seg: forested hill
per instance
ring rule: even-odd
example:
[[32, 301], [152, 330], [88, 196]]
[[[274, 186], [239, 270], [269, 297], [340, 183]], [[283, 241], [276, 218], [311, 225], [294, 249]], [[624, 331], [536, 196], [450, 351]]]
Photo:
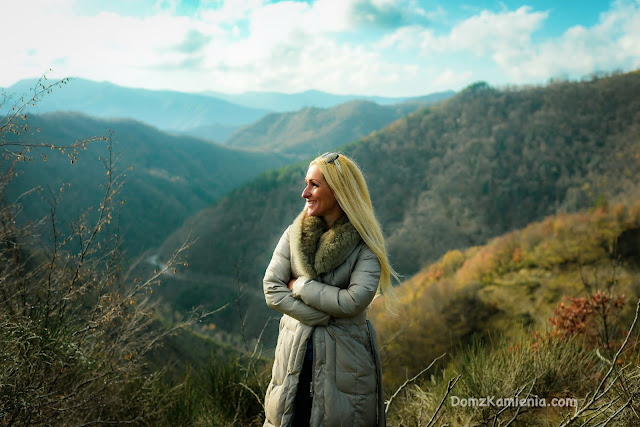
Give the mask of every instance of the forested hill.
[[269, 114], [255, 123], [246, 126], [236, 131], [224, 144], [231, 146], [245, 148], [253, 148], [291, 153], [306, 157], [324, 152], [334, 147], [348, 143], [365, 136], [418, 109], [427, 106], [428, 102], [410, 102], [384, 106], [368, 101], [352, 101], [328, 109], [307, 107], [295, 112]]
[[[481, 246], [449, 251], [440, 259], [409, 278], [398, 289], [398, 316], [388, 316], [381, 301], [377, 301], [370, 313], [382, 342], [390, 342], [383, 353], [383, 360], [387, 361], [385, 375], [391, 384], [399, 384], [423, 369], [425, 363], [444, 353], [455, 354], [475, 339], [504, 334], [517, 339], [529, 326], [542, 333], [554, 325], [548, 319], [558, 314], [554, 310], [560, 303], [571, 304], [568, 297], [589, 296], [601, 291], [603, 299], [620, 296], [627, 305], [622, 313], [609, 306], [608, 317], [609, 326], [628, 328], [632, 321], [635, 303], [640, 295], [640, 202], [639, 193], [613, 205], [604, 205], [577, 213], [553, 215], [493, 239]], [[591, 323], [576, 308], [574, 322], [567, 319], [565, 324], [587, 330], [598, 322]]]
[[[542, 87], [498, 90], [482, 84], [473, 85], [449, 100], [399, 120], [383, 130], [343, 148], [364, 168], [378, 216], [386, 232], [392, 263], [401, 274], [409, 275], [443, 255], [449, 249], [464, 248], [485, 242], [490, 238], [557, 212], [572, 211], [616, 198], [636, 185], [640, 171], [640, 72], [580, 82], [558, 82]], [[262, 275], [278, 237], [303, 206], [301, 197], [305, 162], [261, 175], [250, 183], [234, 191], [211, 208], [201, 212], [166, 242], [162, 252], [170, 250], [191, 229], [200, 237], [190, 252], [190, 271], [212, 276], [236, 278], [239, 267], [243, 280], [259, 289]]]
[[[264, 170], [282, 165], [287, 161], [280, 156], [228, 148], [189, 137], [172, 135], [136, 121], [98, 119], [75, 113], [50, 113], [41, 115], [29, 115], [26, 123], [31, 135], [20, 135], [21, 139], [27, 143], [65, 145], [93, 136], [109, 137], [109, 130], [113, 131], [112, 137], [114, 159], [118, 159], [113, 174], [125, 173], [125, 184], [117, 197], [126, 202], [121, 213], [121, 240], [129, 255], [133, 256], [161, 243], [170, 232], [181, 226], [184, 220], [193, 215], [236, 186], [252, 178]], [[107, 141], [97, 141], [87, 145], [87, 149], [78, 153], [73, 163], [68, 154], [53, 150], [31, 150], [31, 161], [18, 163], [18, 174], [4, 193], [10, 203], [21, 194], [37, 186], [44, 186], [44, 196], [51, 198], [46, 186], [62, 196], [58, 212], [59, 219], [66, 225], [86, 208], [98, 205], [102, 199], [107, 178], [104, 162], [108, 158]], [[20, 200], [29, 218], [38, 218], [49, 214], [50, 206], [43, 198], [33, 194]], [[64, 193], [58, 192], [64, 184]]]

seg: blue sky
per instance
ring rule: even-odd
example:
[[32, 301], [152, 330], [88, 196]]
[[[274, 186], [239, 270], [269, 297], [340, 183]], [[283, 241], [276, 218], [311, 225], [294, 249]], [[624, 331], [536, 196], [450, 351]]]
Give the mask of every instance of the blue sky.
[[258, 0], [23, 0], [4, 5], [0, 39], [10, 42], [3, 45], [0, 87], [6, 87], [21, 79], [37, 77], [51, 69], [47, 76], [54, 78], [74, 76], [126, 86], [196, 92], [208, 90], [237, 93], [255, 91], [297, 92], [312, 89], [335, 93], [398, 96], [421, 95], [449, 89], [458, 90], [481, 79], [495, 86], [538, 84], [557, 78], [578, 79], [596, 72], [628, 71], [640, 68], [640, 0], [595, 1], [583, 0], [538, 0], [526, 1], [338, 0], [276, 1]]

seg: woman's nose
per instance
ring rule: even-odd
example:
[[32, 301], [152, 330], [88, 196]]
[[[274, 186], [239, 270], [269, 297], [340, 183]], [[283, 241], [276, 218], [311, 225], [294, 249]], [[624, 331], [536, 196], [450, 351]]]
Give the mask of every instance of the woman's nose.
[[301, 195], [301, 197], [306, 199], [310, 197], [311, 195], [311, 193], [309, 189], [309, 186], [305, 187]]

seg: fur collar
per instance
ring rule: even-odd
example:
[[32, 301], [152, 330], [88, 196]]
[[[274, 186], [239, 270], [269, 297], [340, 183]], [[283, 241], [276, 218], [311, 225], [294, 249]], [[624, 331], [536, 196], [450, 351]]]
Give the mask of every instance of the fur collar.
[[356, 246], [362, 239], [345, 214], [330, 230], [323, 218], [308, 216], [304, 209], [294, 221], [291, 227], [290, 236], [292, 253], [298, 256], [292, 256], [292, 260], [299, 271], [303, 272], [307, 277], [315, 278], [334, 269], [344, 262]]

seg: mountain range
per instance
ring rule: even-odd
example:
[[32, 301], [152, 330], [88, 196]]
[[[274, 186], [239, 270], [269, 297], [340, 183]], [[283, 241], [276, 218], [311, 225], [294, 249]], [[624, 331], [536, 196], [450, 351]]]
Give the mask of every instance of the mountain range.
[[[597, 77], [581, 82], [553, 82], [545, 86], [497, 89], [480, 81], [448, 99], [429, 105], [416, 101], [380, 106], [367, 101], [354, 101], [327, 109], [311, 107], [290, 113], [272, 113], [241, 129], [229, 141], [235, 148], [216, 145], [199, 139], [171, 134], [132, 120], [106, 120], [70, 113], [30, 115], [29, 128], [41, 130], [30, 137], [57, 144], [114, 130], [113, 140], [128, 181], [123, 190], [122, 233], [132, 255], [143, 253], [151, 246], [159, 247], [147, 253], [161, 259], [168, 256], [190, 235], [198, 238], [188, 252], [189, 266], [166, 278], [161, 294], [174, 310], [182, 311], [201, 304], [214, 308], [243, 294], [244, 304], [253, 316], [252, 327], [261, 326], [268, 314], [262, 300], [260, 281], [278, 237], [304, 205], [299, 196], [308, 160], [321, 151], [336, 148], [358, 161], [367, 177], [377, 215], [383, 225], [393, 266], [407, 278], [451, 250], [468, 248], [552, 214], [575, 211], [628, 197], [640, 170], [639, 149], [640, 73]], [[14, 197], [44, 180], [54, 190], [66, 182], [75, 182], [62, 197], [73, 213], [99, 198], [95, 189], [104, 179], [105, 145], [96, 143], [69, 166], [69, 156], [49, 154], [46, 162], [26, 162], [10, 193]], [[238, 331], [236, 315], [226, 311], [217, 322], [221, 330]], [[26, 209], [45, 215], [46, 202], [22, 201]]]
[[[541, 87], [495, 89], [483, 83], [474, 84], [454, 97], [412, 114], [340, 149], [361, 164], [367, 178], [376, 211], [385, 231], [392, 264], [406, 278], [453, 249], [479, 245], [493, 237], [559, 212], [572, 212], [621, 197], [635, 188], [640, 166], [638, 154], [640, 101], [640, 73], [636, 72], [579, 82], [557, 82]], [[254, 315], [262, 320], [268, 313], [261, 314], [261, 278], [279, 236], [304, 205], [300, 195], [307, 163], [303, 161], [277, 170], [269, 171], [233, 191], [189, 220], [164, 243], [158, 253], [166, 255], [191, 231], [201, 237], [190, 250], [190, 268], [181, 275], [184, 284], [193, 273], [200, 295], [193, 300], [220, 303], [216, 289], [231, 289], [242, 283], [256, 297]], [[185, 289], [168, 285], [164, 291], [175, 297]]]
[[324, 108], [329, 108], [352, 101], [367, 101], [382, 105], [396, 104], [406, 102], [420, 102], [433, 103], [452, 96], [456, 93], [452, 91], [444, 91], [418, 97], [393, 97], [350, 95], [338, 95], [315, 90], [310, 90], [302, 92], [289, 94], [274, 92], [250, 92], [239, 94], [232, 94], [210, 91], [202, 93], [243, 106], [271, 110], [275, 112], [290, 112], [309, 107]]
[[319, 154], [337, 146], [354, 141], [375, 131], [404, 116], [428, 105], [428, 102], [407, 102], [391, 105], [381, 105], [368, 101], [352, 101], [329, 108], [307, 107], [295, 112], [285, 113], [272, 113], [254, 123], [241, 128], [235, 132], [225, 141], [225, 145], [241, 148], [256, 149], [293, 154], [299, 157], [306, 157]]
[[[132, 119], [106, 119], [73, 112], [61, 111], [29, 115], [28, 127], [39, 130], [21, 138], [58, 145], [93, 136], [106, 136], [113, 130], [116, 152], [125, 166], [128, 181], [120, 194], [128, 204], [121, 217], [122, 242], [133, 256], [161, 243], [167, 233], [182, 225], [183, 221], [239, 184], [264, 170], [285, 164], [295, 158], [333, 147], [361, 137], [409, 112], [426, 105], [416, 101], [390, 106], [355, 101], [329, 109], [311, 108], [292, 113], [273, 113], [235, 134], [234, 147], [227, 148], [182, 134], [169, 133]], [[136, 103], [126, 102], [136, 98], [138, 106], [149, 102], [149, 115], [161, 110], [157, 117], [163, 118], [165, 113], [178, 114], [177, 102], [195, 102], [196, 108], [203, 96], [148, 91], [122, 88], [106, 83], [100, 84], [83, 80], [71, 80], [40, 99], [34, 108], [39, 111], [75, 109], [86, 110], [98, 116], [129, 115], [152, 122], [149, 116], [137, 114]], [[59, 188], [65, 183], [77, 183], [67, 190], [59, 212], [66, 224], [86, 204], [96, 203], [99, 192], [99, 184], [104, 182], [103, 165], [97, 158], [106, 156], [104, 144], [89, 144], [88, 151], [78, 154], [79, 161], [70, 165], [68, 156], [57, 151], [47, 153], [48, 162], [36, 165], [23, 164], [20, 178], [15, 180], [6, 194], [11, 198], [45, 182], [51, 187]], [[46, 202], [32, 198], [23, 201], [28, 215], [43, 216], [47, 209]], [[18, 93], [22, 84], [25, 98], [29, 98], [34, 81], [25, 81], [11, 88]], [[269, 130], [263, 137], [255, 130], [268, 125]], [[279, 150], [276, 143], [267, 144], [272, 137], [282, 146]], [[256, 137], [256, 144], [246, 143], [252, 135]], [[310, 135], [318, 135], [313, 144], [309, 144]], [[210, 124], [203, 129], [224, 125]], [[260, 150], [251, 154], [246, 149]], [[288, 123], [279, 127], [273, 124]]]
[[[209, 126], [211, 132], [209, 139], [219, 141], [225, 139], [231, 130], [259, 119], [270, 111], [242, 106], [220, 99], [200, 94], [194, 94], [171, 91], [158, 91], [123, 87], [107, 82], [97, 82], [76, 78], [72, 78], [65, 84], [55, 89], [29, 110], [34, 113], [59, 112], [77, 112], [104, 119], [131, 119], [143, 122], [165, 131], [187, 133], [192, 129], [196, 130], [204, 126]], [[37, 80], [30, 79], [21, 81], [4, 90], [8, 94], [32, 94], [37, 85]]]
[[[304, 107], [329, 108], [357, 99], [365, 99], [382, 104], [406, 102], [433, 102], [451, 96], [454, 92], [445, 92], [432, 94], [421, 97], [401, 98], [367, 97], [356, 95], [337, 95], [316, 91], [310, 91], [297, 94], [269, 93], [254, 92], [243, 94], [228, 94], [208, 92], [196, 93], [187, 93], [164, 90], [151, 90], [123, 87], [107, 82], [98, 82], [77, 78], [72, 78], [40, 100], [29, 110], [33, 113], [60, 112], [77, 112], [104, 119], [131, 119], [143, 122], [165, 131], [182, 133], [222, 143], [236, 130], [240, 127], [254, 122], [271, 112], [294, 111]], [[3, 90], [6, 95], [27, 95], [27, 100], [38, 88], [38, 79], [24, 79]]]
[[[117, 161], [113, 172], [114, 176], [123, 173], [125, 182], [117, 197], [124, 202], [120, 219], [120, 238], [129, 256], [133, 257], [163, 242], [167, 235], [189, 218], [235, 187], [265, 170], [286, 164], [287, 159], [280, 155], [227, 148], [188, 136], [168, 134], [143, 123], [130, 120], [106, 120], [75, 113], [30, 114], [27, 119], [28, 133], [19, 136], [21, 141], [47, 147], [30, 149], [29, 161], [16, 163], [17, 175], [5, 192], [6, 202], [12, 202], [25, 192], [37, 187], [43, 188], [45, 197], [50, 196], [47, 187], [52, 189], [52, 194], [59, 194], [59, 188], [65, 187], [57, 212], [62, 224], [67, 226], [87, 208], [98, 206], [101, 201], [107, 179], [105, 161], [109, 158], [108, 143], [112, 144], [114, 157]], [[25, 216], [33, 219], [46, 216], [50, 210], [49, 202], [34, 194], [21, 198]], [[53, 150], [48, 146], [66, 145], [92, 137], [105, 137], [111, 141], [100, 140], [87, 144], [87, 148], [74, 155], [69, 151]]]

